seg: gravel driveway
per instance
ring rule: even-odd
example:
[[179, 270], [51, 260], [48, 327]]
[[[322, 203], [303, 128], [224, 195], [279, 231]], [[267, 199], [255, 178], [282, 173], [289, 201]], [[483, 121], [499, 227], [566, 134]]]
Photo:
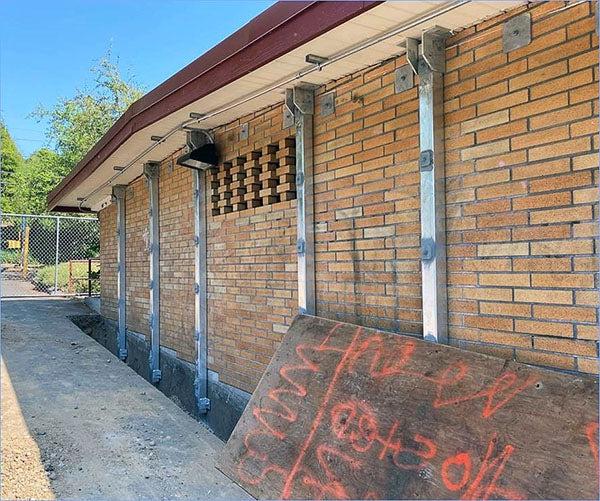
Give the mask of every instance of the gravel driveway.
[[71, 323], [67, 316], [90, 313], [86, 306], [75, 300], [51, 299], [2, 301], [2, 499], [20, 498], [137, 499], [205, 499], [209, 498], [250, 499], [249, 495], [217, 470], [214, 465], [223, 443], [202, 425], [190, 417], [169, 399]]

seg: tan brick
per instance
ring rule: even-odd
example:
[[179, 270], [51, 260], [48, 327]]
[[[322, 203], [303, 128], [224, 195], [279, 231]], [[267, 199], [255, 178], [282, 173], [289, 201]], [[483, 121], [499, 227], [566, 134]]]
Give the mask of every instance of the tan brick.
[[513, 259], [513, 267], [514, 271], [538, 271], [547, 272], [558, 271], [556, 272], [565, 271], [571, 271], [571, 260], [568, 256], [563, 258], [517, 258]]
[[581, 137], [581, 138], [563, 141], [533, 148], [529, 150], [529, 159], [534, 161], [554, 157], [574, 154], [591, 150], [591, 145], [590, 138], [586, 137]]
[[539, 224], [563, 222], [569, 222], [587, 220], [592, 218], [592, 211], [591, 206], [584, 206], [580, 207], [573, 207], [558, 209], [535, 211], [530, 213], [530, 220], [532, 224]]
[[564, 190], [565, 189], [590, 185], [592, 181], [591, 173], [587, 172], [575, 172], [577, 173], [555, 176], [551, 176], [536, 180], [530, 181], [530, 191], [533, 193], [538, 192]]
[[600, 341], [600, 327], [597, 325], [577, 325], [577, 339], [583, 339], [596, 341]]
[[[514, 120], [526, 117], [532, 117], [546, 112], [550, 115], [560, 108], [568, 106], [569, 102], [568, 98], [568, 94], [565, 92], [560, 94], [556, 94], [542, 99], [532, 101], [521, 105], [515, 106], [510, 109], [510, 118]], [[542, 122], [547, 122], [547, 125], [557, 125], [560, 121], [553, 122], [550, 116], [545, 119], [541, 118], [538, 122], [536, 117], [531, 119], [530, 124], [534, 129], [540, 127]], [[564, 113], [568, 110], [556, 112], [557, 113]]]
[[[590, 288], [594, 286], [594, 281], [593, 276], [589, 274], [561, 273], [554, 273], [550, 274], [532, 274], [532, 285], [538, 287], [555, 287], [564, 288], [568, 287], [573, 288]], [[554, 294], [555, 291], [548, 291], [548, 294]]]
[[461, 160], [465, 161], [504, 153], [509, 151], [510, 147], [510, 144], [508, 139], [507, 139], [463, 149], [461, 152]]
[[562, 240], [554, 240], [556, 241], [533, 242], [531, 244], [531, 255], [549, 255], [572, 254], [591, 254], [593, 251], [593, 244], [591, 240], [574, 240], [570, 241]]
[[575, 366], [574, 363], [575, 359], [571, 356], [549, 353], [539, 352], [531, 350], [523, 350], [517, 349], [515, 352], [516, 360], [523, 363], [573, 370]]
[[553, 193], [541, 195], [535, 195], [524, 197], [514, 198], [512, 202], [513, 206], [513, 209], [517, 210], [530, 209], [536, 209], [550, 207], [557, 207], [570, 204], [571, 202], [571, 192], [560, 192], [558, 193]]
[[529, 90], [531, 99], [536, 99], [561, 92], [593, 82], [593, 74], [591, 69], [586, 69], [575, 73], [571, 73], [565, 76], [533, 86]]
[[465, 121], [461, 123], [461, 130], [462, 134], [466, 134], [498, 125], [507, 123], [509, 120], [509, 110], [500, 110], [498, 112], [480, 116], [470, 120]]
[[521, 273], [483, 273], [479, 275], [479, 284], [483, 286], [508, 286], [512, 287], [519, 286], [530, 286], [530, 275]]
[[545, 321], [523, 320], [519, 319], [515, 321], [515, 331], [519, 332], [549, 336], [555, 336], [569, 338], [573, 338], [573, 325], [568, 323], [551, 322]]
[[497, 303], [491, 302], [480, 302], [480, 312], [483, 314], [487, 314], [503, 316], [522, 317], [531, 317], [531, 306], [527, 304], [521, 304], [498, 302]]
[[477, 252], [478, 256], [521, 256], [529, 254], [529, 243], [506, 243], [504, 244], [482, 244], [478, 245]]
[[562, 339], [547, 337], [534, 337], [534, 348], [549, 351], [559, 352], [568, 354], [588, 356], [597, 356], [597, 348], [595, 342], [566, 339]]
[[511, 139], [511, 148], [516, 149], [530, 148], [533, 146], [543, 145], [567, 139], [570, 137], [569, 132], [569, 127], [565, 125], [521, 135]]
[[598, 358], [594, 358], [576, 357], [577, 361], [577, 370], [581, 372], [594, 374], [598, 374], [600, 371], [600, 361]]
[[[552, 291], [540, 289], [514, 289], [514, 299], [518, 302], [537, 303], [560, 304], [573, 304], [573, 292], [566, 290], [552, 290]], [[532, 275], [532, 285], [535, 286], [540, 286], [535, 283], [534, 275]], [[563, 287], [568, 287], [566, 283]]]
[[533, 311], [534, 317], [538, 318], [563, 321], [586, 322], [596, 322], [596, 312], [594, 308], [571, 306], [554, 306], [534, 305]]

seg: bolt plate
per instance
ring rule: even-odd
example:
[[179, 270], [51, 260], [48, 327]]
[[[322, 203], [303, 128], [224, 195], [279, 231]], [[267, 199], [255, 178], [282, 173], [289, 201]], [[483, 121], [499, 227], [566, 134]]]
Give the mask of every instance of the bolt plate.
[[410, 89], [414, 86], [414, 73], [410, 65], [405, 65], [395, 71], [395, 92], [398, 93], [403, 92]]
[[503, 27], [503, 52], [507, 53], [528, 45], [531, 41], [531, 17], [529, 13], [524, 13], [507, 20]]
[[335, 112], [335, 92], [330, 92], [321, 96], [321, 116], [325, 117], [331, 115]]

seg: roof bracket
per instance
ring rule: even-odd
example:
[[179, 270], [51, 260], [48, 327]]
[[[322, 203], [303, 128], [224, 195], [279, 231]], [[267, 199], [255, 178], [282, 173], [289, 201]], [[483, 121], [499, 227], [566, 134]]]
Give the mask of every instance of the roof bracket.
[[293, 93], [293, 89], [285, 89], [285, 96], [283, 108], [283, 128], [285, 129], [291, 127], [294, 123], [294, 110]]
[[412, 69], [415, 75], [418, 73], [418, 53], [419, 39], [409, 37], [405, 39], [404, 45], [406, 49], [406, 58], [408, 63]]
[[422, 35], [422, 50], [423, 58], [432, 71], [436, 71], [444, 74], [446, 69], [445, 58], [445, 43], [446, 39], [450, 34], [450, 30], [439, 26], [435, 26], [424, 31]]

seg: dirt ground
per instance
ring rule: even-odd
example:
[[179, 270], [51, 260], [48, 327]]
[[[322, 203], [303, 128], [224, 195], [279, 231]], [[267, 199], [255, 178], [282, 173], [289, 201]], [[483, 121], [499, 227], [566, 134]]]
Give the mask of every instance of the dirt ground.
[[251, 499], [249, 495], [213, 467], [224, 444], [204, 427], [68, 320], [67, 315], [90, 313], [86, 306], [74, 300], [51, 299], [3, 300], [2, 306], [1, 493], [2, 499], [50, 499], [54, 498], [103, 499], [205, 499], [210, 498]]

